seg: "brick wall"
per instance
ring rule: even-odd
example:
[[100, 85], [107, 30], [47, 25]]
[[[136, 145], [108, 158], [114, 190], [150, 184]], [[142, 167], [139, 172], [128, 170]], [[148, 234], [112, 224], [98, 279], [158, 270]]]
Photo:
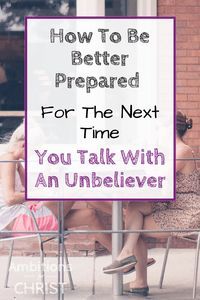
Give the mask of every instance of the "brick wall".
[[189, 131], [186, 138], [187, 142], [191, 145], [198, 154], [200, 153], [200, 0], [158, 0], [158, 16], [176, 16], [177, 33], [176, 40], [176, 45], [177, 49], [176, 53], [177, 71], [176, 75], [177, 83], [177, 108], [184, 112], [193, 119], [193, 129]]

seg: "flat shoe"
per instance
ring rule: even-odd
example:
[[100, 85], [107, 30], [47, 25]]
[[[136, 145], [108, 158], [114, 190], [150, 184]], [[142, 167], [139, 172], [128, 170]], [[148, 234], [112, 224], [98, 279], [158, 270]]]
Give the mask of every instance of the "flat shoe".
[[[153, 258], [149, 258], [147, 263], [147, 267], [148, 267], [156, 263], [156, 260]], [[135, 271], [135, 265], [131, 267], [128, 271], [124, 271], [123, 274], [123, 275], [127, 275]]]
[[123, 275], [123, 271], [127, 269], [128, 268], [133, 267], [137, 262], [137, 261], [134, 255], [133, 255], [121, 260], [116, 260], [111, 264], [108, 266], [103, 268], [103, 272], [106, 274], [122, 273]]
[[123, 286], [124, 288], [123, 290], [125, 293], [138, 295], [142, 296], [146, 296], [144, 297], [148, 296], [149, 292], [149, 287], [147, 286], [148, 287], [138, 288], [131, 288], [129, 284], [128, 282], [128, 284], [124, 284]]

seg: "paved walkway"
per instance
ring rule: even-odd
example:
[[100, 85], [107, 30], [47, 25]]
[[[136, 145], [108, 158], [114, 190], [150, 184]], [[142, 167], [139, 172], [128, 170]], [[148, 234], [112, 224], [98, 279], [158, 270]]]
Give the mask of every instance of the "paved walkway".
[[[158, 284], [164, 252], [164, 249], [152, 249], [149, 256], [153, 257], [157, 260], [156, 264], [149, 268], [148, 272], [150, 291], [150, 295], [145, 299], [166, 300], [188, 300], [192, 299], [192, 285], [193, 277], [194, 249], [172, 249], [170, 253], [163, 290], [158, 289]], [[120, 297], [112, 297], [112, 280], [111, 276], [102, 274], [101, 268], [111, 262], [111, 256], [97, 257], [96, 264], [96, 292], [94, 297], [92, 294], [92, 280], [93, 258], [89, 257], [74, 257], [70, 258], [74, 282], [75, 282], [75, 291], [71, 291], [66, 285], [65, 299], [75, 300], [80, 300], [89, 299], [93, 300], [128, 299], [132, 298], [141, 300], [141, 297], [130, 296], [124, 295]], [[12, 266], [12, 270], [10, 278], [10, 288], [6, 289], [3, 286], [7, 257], [0, 256], [0, 300], [35, 300], [42, 299], [40, 290], [39, 265], [39, 257], [14, 257]], [[57, 270], [56, 270], [57, 258], [46, 258], [46, 281], [52, 286], [48, 285], [48, 293], [47, 300], [57, 300], [56, 289]], [[133, 273], [124, 277], [124, 282], [131, 280], [135, 275]], [[197, 299], [200, 299], [200, 287], [197, 294]]]

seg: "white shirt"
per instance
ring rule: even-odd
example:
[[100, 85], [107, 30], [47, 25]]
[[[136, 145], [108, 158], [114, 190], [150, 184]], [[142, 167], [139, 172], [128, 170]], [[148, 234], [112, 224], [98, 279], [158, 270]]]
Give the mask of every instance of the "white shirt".
[[[18, 204], [16, 205], [11, 206], [7, 206], [7, 205], [4, 199], [3, 200], [2, 185], [0, 181], [0, 230], [2, 230], [4, 229], [18, 216], [25, 213], [26, 211], [24, 207]], [[15, 184], [15, 190], [16, 192], [20, 192], [22, 190], [22, 186], [19, 174], [17, 170], [16, 169]]]

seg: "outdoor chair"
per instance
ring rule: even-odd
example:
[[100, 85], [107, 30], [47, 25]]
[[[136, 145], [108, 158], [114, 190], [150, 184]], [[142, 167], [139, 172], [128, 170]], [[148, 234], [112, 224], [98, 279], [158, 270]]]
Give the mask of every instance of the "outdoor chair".
[[[191, 233], [191, 234], [184, 237], [180, 237], [180, 238], [196, 244], [195, 258], [194, 267], [193, 287], [193, 299], [196, 299], [196, 292], [197, 286], [198, 272], [199, 260], [200, 242], [200, 232], [194, 232], [196, 233]], [[168, 256], [172, 237], [169, 237], [167, 241], [167, 243], [164, 258], [161, 274], [159, 284], [159, 288], [161, 289], [163, 285], [163, 283], [165, 272]]]
[[[193, 287], [193, 295], [192, 293], [193, 299], [196, 299], [197, 282], [198, 276], [199, 259], [200, 243], [200, 232], [191, 232], [191, 233], [187, 235], [184, 237], [179, 237], [179, 238], [196, 244], [195, 259], [194, 264], [194, 268]], [[167, 243], [164, 258], [159, 284], [159, 288], [161, 289], [163, 285], [163, 283], [165, 272], [168, 256], [172, 237], [169, 237], [167, 241]], [[200, 179], [200, 168], [199, 170], [199, 181]], [[199, 190], [199, 194], [200, 196], [200, 192]]]
[[[34, 223], [35, 229], [36, 234], [32, 234], [23, 236], [16, 236], [0, 237], [0, 242], [11, 241], [11, 242], [8, 259], [6, 274], [4, 286], [6, 288], [8, 287], [8, 283], [9, 277], [12, 258], [13, 255], [14, 245], [15, 240], [24, 239], [35, 237], [38, 239], [39, 246], [40, 260], [40, 264], [41, 278], [43, 289], [43, 299], [45, 299], [45, 282], [44, 263], [44, 259], [45, 255], [44, 248], [44, 244], [49, 242], [50, 241], [58, 239], [58, 237], [56, 234], [50, 237], [46, 238], [39, 232], [39, 229], [34, 215], [30, 209], [26, 205], [22, 204], [22, 205], [27, 211], [30, 216], [31, 216]], [[74, 284], [72, 278], [72, 276], [68, 259], [68, 257], [65, 245], [64, 244], [65, 264], [66, 262], [67, 273], [71, 290], [74, 290]], [[66, 238], [68, 234], [66, 232], [64, 237], [66, 240]], [[61, 240], [60, 243], [61, 245]]]

